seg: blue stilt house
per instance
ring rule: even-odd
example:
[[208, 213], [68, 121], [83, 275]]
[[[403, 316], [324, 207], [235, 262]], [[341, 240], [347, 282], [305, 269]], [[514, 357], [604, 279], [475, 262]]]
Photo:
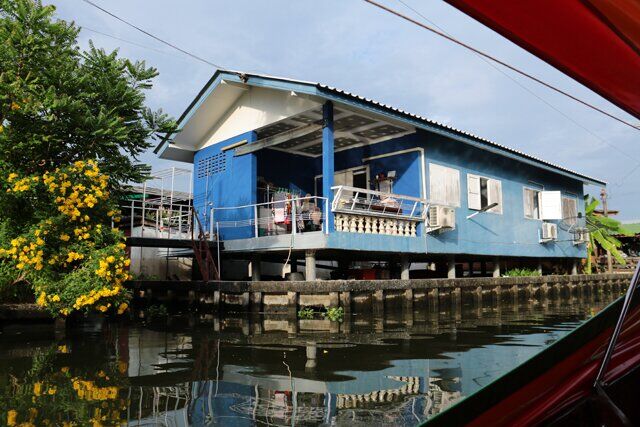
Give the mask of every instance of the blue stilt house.
[[456, 261], [494, 263], [493, 273], [499, 272], [499, 260], [535, 263], [552, 262], [570, 264], [586, 256], [583, 195], [585, 183], [604, 186], [604, 182], [457, 129], [341, 90], [317, 83], [253, 74], [217, 71], [179, 119], [180, 131], [160, 144], [156, 150], [161, 158], [194, 163], [194, 205], [206, 230], [219, 234], [224, 243], [224, 256], [252, 260], [254, 277], [260, 277], [259, 259], [306, 259], [307, 279], [316, 278], [315, 259], [348, 262], [356, 260], [386, 260], [399, 264], [402, 277], [408, 277], [410, 262], [444, 262], [446, 274], [453, 275]]

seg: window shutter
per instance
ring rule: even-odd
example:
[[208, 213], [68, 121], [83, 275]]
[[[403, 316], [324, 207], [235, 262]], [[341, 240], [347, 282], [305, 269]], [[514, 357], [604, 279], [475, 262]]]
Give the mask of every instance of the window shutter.
[[429, 167], [429, 178], [430, 202], [436, 204], [445, 204], [445, 178], [443, 169], [440, 165], [430, 164]]
[[431, 163], [429, 165], [429, 180], [430, 202], [434, 204], [438, 204], [450, 206], [460, 206], [460, 193], [459, 170], [442, 166]]
[[480, 178], [475, 175], [468, 174], [467, 177], [468, 203], [468, 209], [481, 210], [480, 182]]
[[539, 197], [540, 219], [547, 220], [558, 220], [562, 219], [561, 195], [561, 191], [539, 191]]
[[577, 223], [577, 202], [575, 198], [567, 197], [562, 197], [562, 220], [568, 224], [573, 225]]
[[503, 212], [502, 192], [501, 187], [501, 181], [492, 179], [490, 179], [488, 183], [488, 201], [489, 205], [493, 203], [499, 203], [496, 207], [489, 209], [490, 212], [502, 214]]

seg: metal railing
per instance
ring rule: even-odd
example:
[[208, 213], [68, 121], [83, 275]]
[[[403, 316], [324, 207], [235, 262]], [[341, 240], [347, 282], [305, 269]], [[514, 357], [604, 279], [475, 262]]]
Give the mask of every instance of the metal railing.
[[211, 207], [210, 212], [209, 224], [212, 229], [220, 230], [222, 240], [229, 229], [245, 229], [245, 237], [256, 237], [313, 232], [321, 232], [328, 233], [326, 220], [329, 208], [327, 198], [309, 196], [288, 198], [276, 201], [239, 206], [231, 207]]
[[[127, 205], [120, 205], [121, 220], [120, 227], [127, 226], [130, 228], [131, 236], [173, 239], [191, 239], [191, 236], [194, 224], [194, 213], [190, 206], [186, 205], [175, 205], [170, 208], [160, 205], [153, 205], [133, 201]], [[112, 220], [112, 227], [117, 226]]]
[[371, 190], [347, 186], [335, 186], [331, 188], [335, 194], [332, 203], [332, 211], [349, 214], [366, 215], [416, 221], [422, 221], [426, 219], [428, 210], [428, 200], [404, 195], [387, 193]]

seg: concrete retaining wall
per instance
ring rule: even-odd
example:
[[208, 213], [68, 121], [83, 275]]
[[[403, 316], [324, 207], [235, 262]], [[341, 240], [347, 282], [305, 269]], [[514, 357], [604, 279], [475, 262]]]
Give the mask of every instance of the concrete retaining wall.
[[413, 304], [423, 301], [436, 305], [444, 301], [454, 304], [460, 304], [463, 298], [472, 298], [475, 303], [481, 304], [486, 297], [498, 302], [504, 299], [517, 300], [522, 298], [559, 297], [584, 293], [607, 292], [623, 292], [631, 281], [632, 274], [603, 274], [599, 275], [573, 275], [529, 277], [475, 278], [407, 280], [318, 281], [308, 282], [275, 281], [255, 282], [191, 282], [149, 281], [131, 282], [126, 285], [132, 290], [137, 301], [167, 302], [173, 300], [186, 300], [191, 303], [208, 305], [215, 309], [225, 306], [246, 311], [281, 311], [296, 312], [301, 307], [307, 306], [342, 307], [346, 311], [372, 310], [375, 314], [383, 312], [386, 306], [401, 305], [403, 309], [413, 309]]

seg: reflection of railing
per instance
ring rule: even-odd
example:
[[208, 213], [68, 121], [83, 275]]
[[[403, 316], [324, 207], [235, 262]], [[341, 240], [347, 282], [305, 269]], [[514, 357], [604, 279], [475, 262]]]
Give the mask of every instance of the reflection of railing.
[[370, 234], [380, 234], [402, 236], [417, 236], [417, 223], [426, 220], [428, 208], [428, 202], [424, 199], [404, 195], [392, 194], [371, 190], [346, 186], [336, 186], [332, 188], [334, 195], [332, 203], [332, 210], [335, 214], [335, 225], [336, 231]]
[[325, 220], [327, 215], [328, 205], [326, 197], [307, 197], [287, 198], [270, 202], [232, 207], [215, 207], [210, 210], [210, 223], [224, 235], [224, 229], [251, 228], [253, 237], [303, 233], [317, 231], [328, 233]]

